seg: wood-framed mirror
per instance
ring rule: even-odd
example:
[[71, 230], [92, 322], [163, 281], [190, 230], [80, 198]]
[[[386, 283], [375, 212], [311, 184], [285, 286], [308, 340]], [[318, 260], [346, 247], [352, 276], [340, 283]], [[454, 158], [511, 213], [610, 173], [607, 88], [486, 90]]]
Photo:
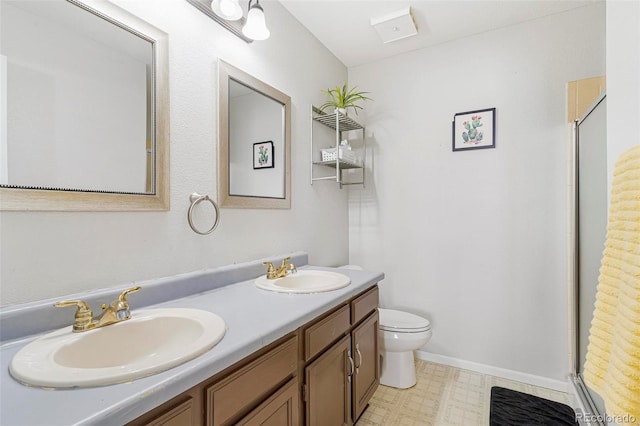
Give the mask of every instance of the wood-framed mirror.
[[218, 100], [218, 204], [224, 208], [244, 208], [287, 209], [291, 207], [291, 101], [290, 97], [247, 73], [219, 59], [218, 64], [219, 87]]
[[2, 0], [2, 27], [0, 61], [0, 168], [0, 210], [29, 211], [125, 211], [169, 209], [169, 95], [167, 34], [110, 2], [94, 0], [36, 0], [30, 1]]

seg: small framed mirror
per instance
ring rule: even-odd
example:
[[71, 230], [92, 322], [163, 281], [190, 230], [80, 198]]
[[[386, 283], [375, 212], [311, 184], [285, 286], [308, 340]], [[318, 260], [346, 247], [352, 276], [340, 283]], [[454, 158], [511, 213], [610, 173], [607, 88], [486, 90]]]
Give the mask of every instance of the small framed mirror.
[[0, 5], [1, 32], [0, 47], [0, 210], [108, 211], [165, 210], [169, 208], [169, 165], [168, 158], [169, 128], [168, 47], [166, 34], [110, 2], [90, 0], [3, 0]]
[[243, 71], [219, 59], [218, 63], [219, 89], [218, 200], [220, 207], [235, 208], [259, 208], [286, 209], [291, 207], [291, 179], [290, 175], [291, 163], [291, 101], [290, 97]]

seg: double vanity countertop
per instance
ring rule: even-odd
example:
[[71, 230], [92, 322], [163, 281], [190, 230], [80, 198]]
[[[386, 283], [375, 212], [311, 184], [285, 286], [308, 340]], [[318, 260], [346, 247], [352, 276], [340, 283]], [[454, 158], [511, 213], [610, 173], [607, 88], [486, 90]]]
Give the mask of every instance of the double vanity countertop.
[[[44, 389], [22, 385], [9, 376], [9, 365], [14, 355], [23, 347], [44, 333], [9, 340], [0, 345], [0, 362], [2, 366], [0, 389], [0, 424], [9, 426], [28, 425], [104, 425], [125, 424], [287, 334], [334, 307], [378, 283], [384, 277], [383, 273], [356, 270], [316, 267], [305, 265], [300, 270], [313, 269], [338, 272], [351, 277], [350, 286], [329, 292], [306, 294], [277, 293], [255, 287], [255, 278], [241, 280], [205, 291], [147, 306], [143, 308], [194, 308], [212, 312], [223, 318], [227, 326], [225, 337], [208, 352], [188, 362], [163, 372], [127, 383], [107, 386], [69, 389]], [[225, 277], [242, 276], [257, 270], [260, 260], [247, 264], [233, 265], [224, 269]], [[135, 317], [137, 294], [130, 297], [130, 303]], [[67, 310], [70, 325], [73, 320], [73, 310]], [[298, 255], [298, 261], [306, 262], [306, 254]], [[144, 293], [146, 286], [142, 283], [140, 294]], [[171, 285], [181, 285], [179, 280]]]

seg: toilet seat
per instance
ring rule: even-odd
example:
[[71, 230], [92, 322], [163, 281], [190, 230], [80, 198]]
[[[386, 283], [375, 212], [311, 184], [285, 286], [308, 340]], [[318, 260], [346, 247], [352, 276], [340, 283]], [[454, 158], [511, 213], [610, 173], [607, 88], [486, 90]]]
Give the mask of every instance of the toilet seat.
[[414, 314], [395, 310], [379, 308], [379, 330], [403, 333], [418, 333], [432, 330], [431, 329], [430, 322], [426, 319]]

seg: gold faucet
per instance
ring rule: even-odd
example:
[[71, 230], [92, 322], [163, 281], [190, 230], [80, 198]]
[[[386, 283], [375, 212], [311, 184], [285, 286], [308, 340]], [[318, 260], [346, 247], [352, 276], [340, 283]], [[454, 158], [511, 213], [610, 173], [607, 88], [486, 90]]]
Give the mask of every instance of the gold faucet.
[[55, 307], [60, 307], [77, 306], [74, 323], [72, 328], [73, 332], [83, 332], [91, 329], [98, 328], [111, 324], [127, 320], [131, 317], [129, 306], [126, 296], [131, 293], [142, 289], [138, 286], [124, 291], [119, 295], [117, 299], [108, 306], [105, 304], [101, 304], [102, 314], [93, 320], [93, 314], [87, 303], [81, 300], [65, 301], [61, 301], [54, 304]]
[[297, 272], [297, 267], [293, 264], [286, 264], [291, 260], [290, 256], [282, 260], [282, 262], [279, 268], [275, 268], [272, 262], [263, 262], [263, 265], [268, 266], [266, 277], [268, 279], [274, 279], [281, 278], [286, 276], [290, 273]]

